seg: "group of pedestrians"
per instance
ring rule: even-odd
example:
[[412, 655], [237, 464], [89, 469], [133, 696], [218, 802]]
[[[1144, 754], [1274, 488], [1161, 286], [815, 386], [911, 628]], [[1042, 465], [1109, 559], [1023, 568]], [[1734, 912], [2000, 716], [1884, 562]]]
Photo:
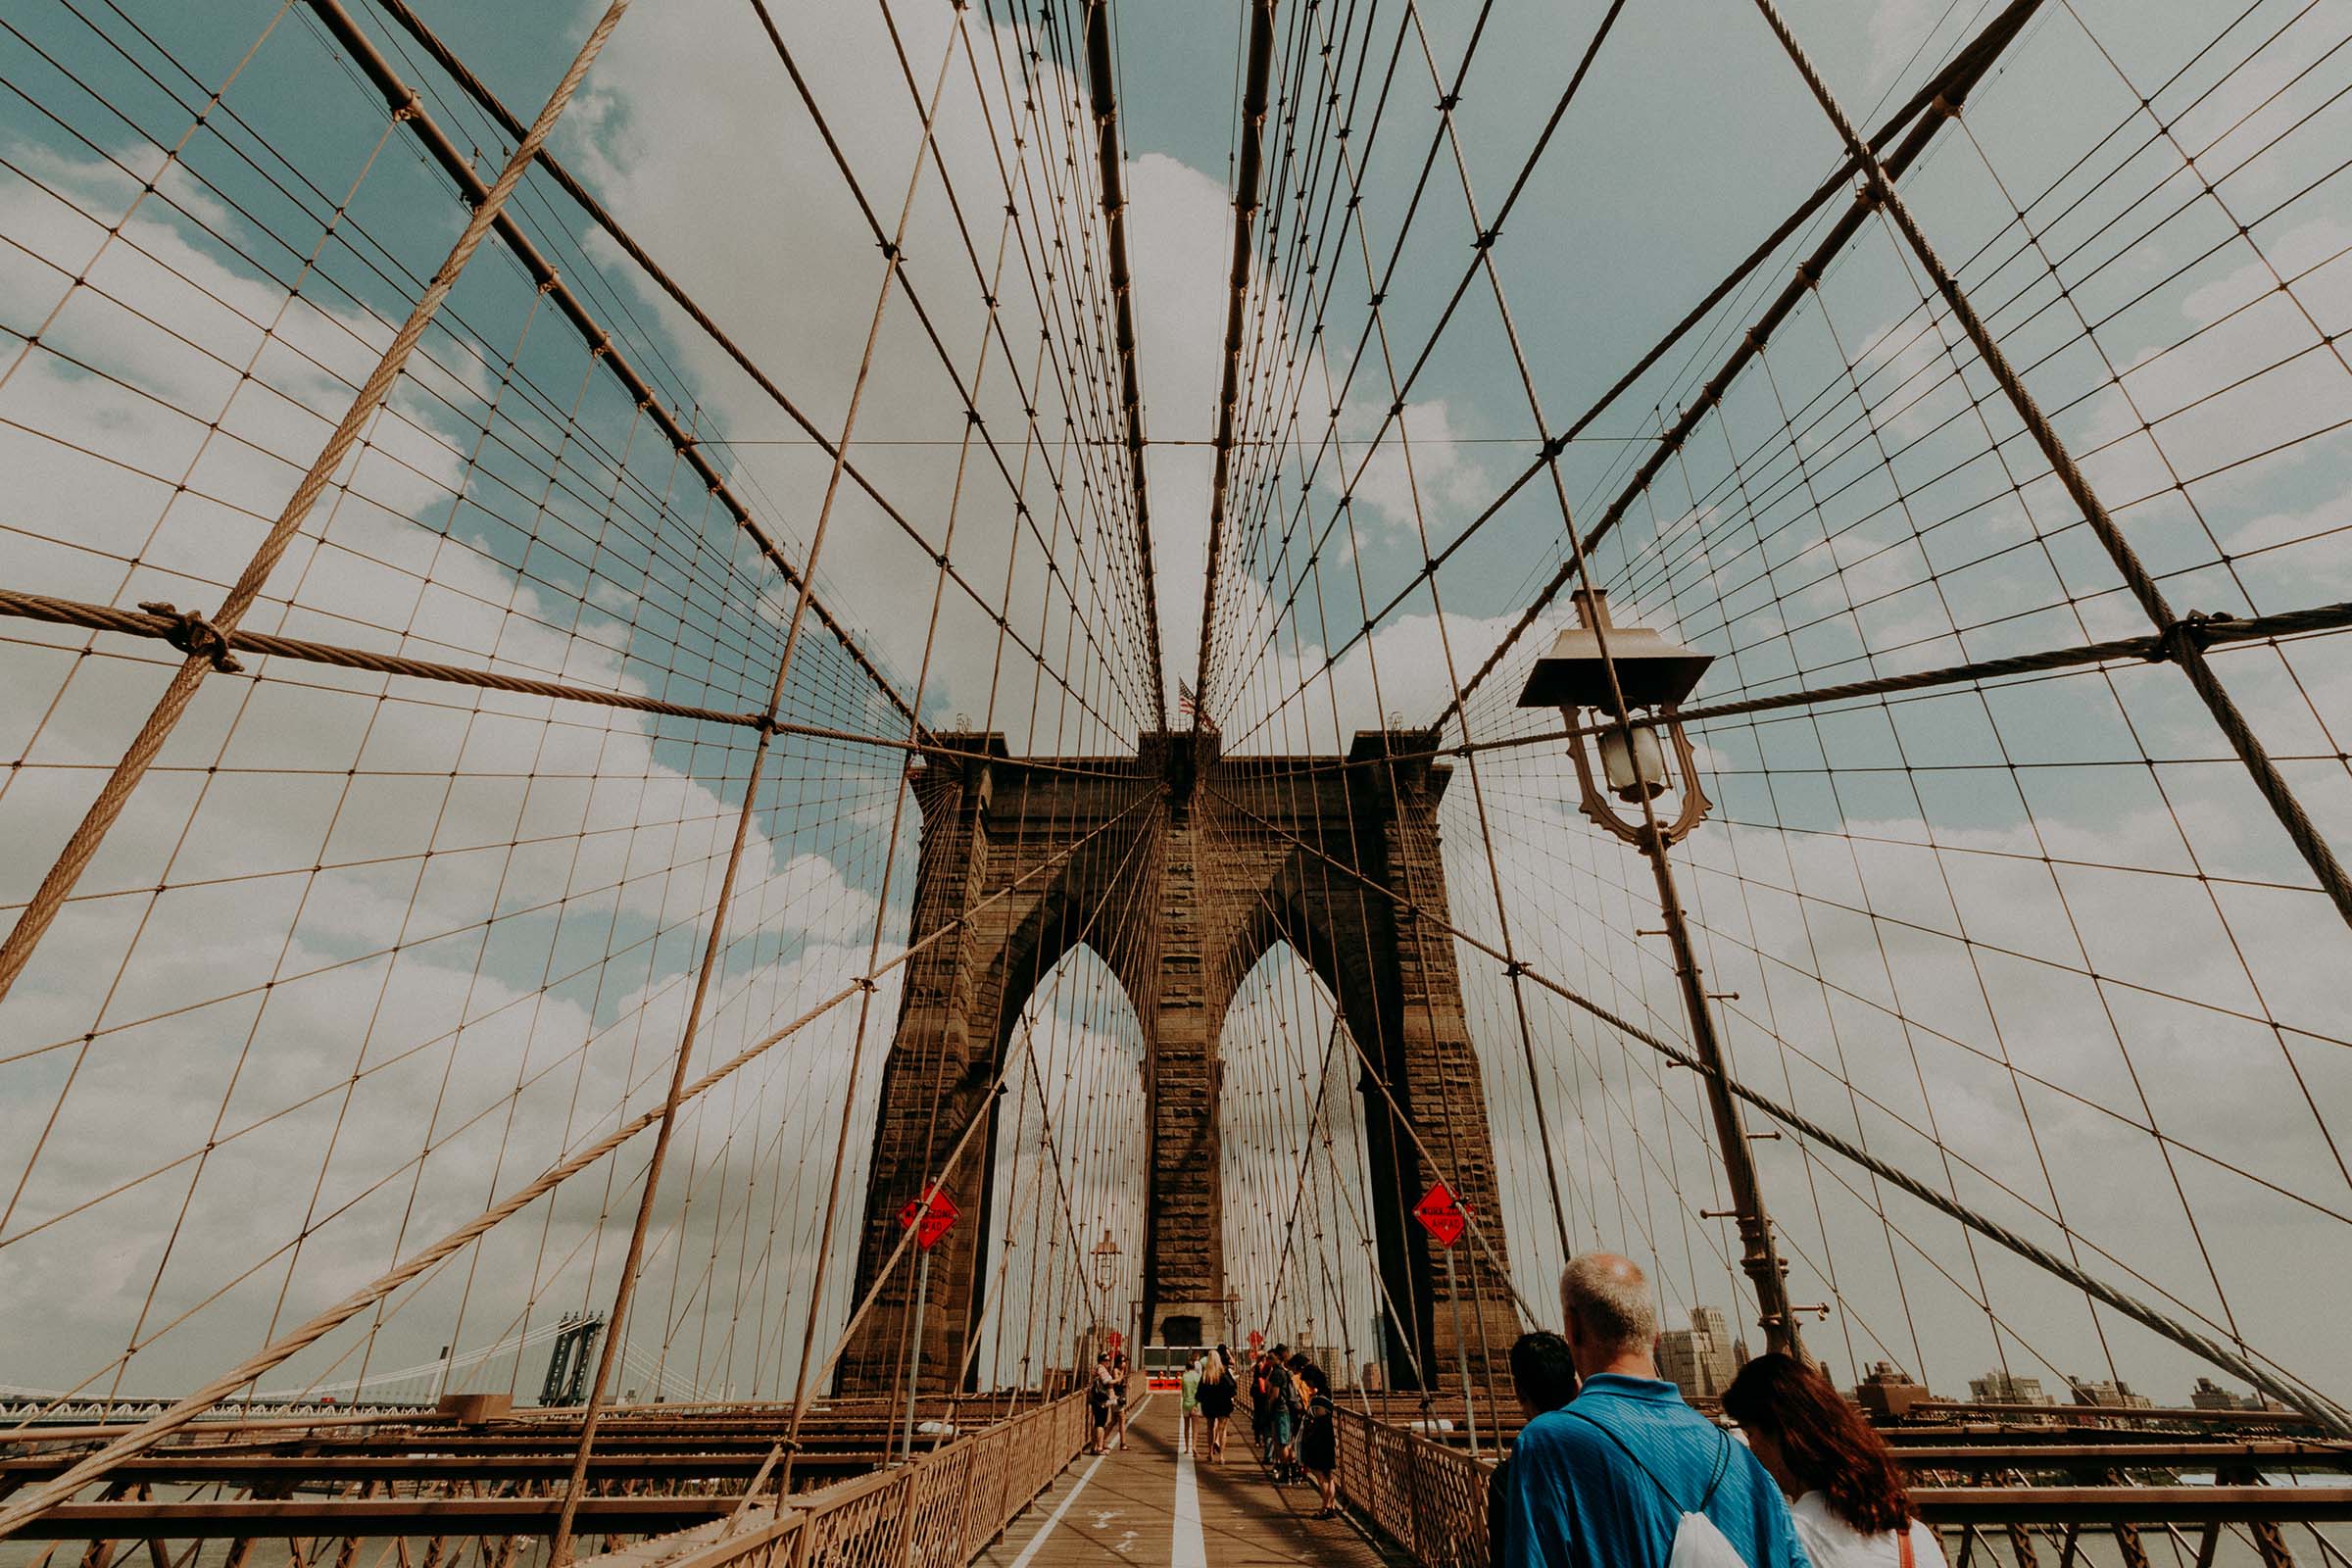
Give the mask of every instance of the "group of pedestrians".
[[[1560, 1282], [1566, 1334], [1528, 1333], [1511, 1348], [1511, 1374], [1527, 1422], [1488, 1484], [1490, 1550], [1494, 1568], [1942, 1568], [1936, 1534], [1914, 1517], [1902, 1470], [1882, 1438], [1817, 1369], [1782, 1352], [1750, 1359], [1725, 1392], [1721, 1405], [1735, 1432], [1694, 1410], [1657, 1371], [1658, 1311], [1642, 1269], [1622, 1256], [1593, 1252], [1571, 1259]], [[1237, 1358], [1223, 1344], [1191, 1358], [1182, 1375], [1181, 1449], [1221, 1464], [1231, 1420], [1246, 1409], [1257, 1456], [1278, 1484], [1312, 1478], [1321, 1496], [1317, 1519], [1337, 1516], [1335, 1408], [1327, 1375], [1306, 1355], [1278, 1345]], [[1128, 1369], [1123, 1351], [1101, 1354], [1089, 1393], [1096, 1453], [1124, 1446]]]
[[1130, 1376], [1128, 1359], [1123, 1349], [1101, 1351], [1090, 1380], [1088, 1397], [1091, 1436], [1089, 1453], [1100, 1454], [1124, 1447]]
[[1924, 1568], [1943, 1562], [1936, 1533], [1913, 1517], [1902, 1472], [1880, 1436], [1817, 1370], [1788, 1355], [1769, 1352], [1746, 1363], [1722, 1397], [1737, 1436], [1691, 1408], [1656, 1367], [1657, 1313], [1644, 1274], [1627, 1258], [1593, 1252], [1572, 1259], [1561, 1280], [1566, 1335], [1527, 1334], [1512, 1348], [1512, 1372], [1528, 1421], [1489, 1487], [1491, 1552], [1496, 1568]]
[[1223, 1344], [1192, 1359], [1183, 1375], [1182, 1449], [1204, 1454], [1211, 1465], [1222, 1462], [1229, 1422], [1246, 1399], [1257, 1454], [1278, 1484], [1312, 1478], [1320, 1495], [1319, 1518], [1337, 1517], [1335, 1410], [1328, 1376], [1303, 1351], [1293, 1353], [1285, 1344], [1254, 1350], [1239, 1362]]

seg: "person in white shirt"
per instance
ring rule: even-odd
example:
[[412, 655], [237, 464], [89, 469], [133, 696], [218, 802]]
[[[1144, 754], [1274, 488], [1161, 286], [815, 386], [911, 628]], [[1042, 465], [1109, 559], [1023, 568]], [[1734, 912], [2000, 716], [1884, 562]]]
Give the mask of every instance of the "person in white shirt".
[[1785, 1354], [1771, 1351], [1748, 1362], [1722, 1396], [1724, 1412], [1739, 1424], [1749, 1446], [1788, 1498], [1795, 1531], [1814, 1568], [1938, 1568], [1944, 1561], [1936, 1532], [1913, 1517], [1903, 1471], [1882, 1438], [1819, 1372]]

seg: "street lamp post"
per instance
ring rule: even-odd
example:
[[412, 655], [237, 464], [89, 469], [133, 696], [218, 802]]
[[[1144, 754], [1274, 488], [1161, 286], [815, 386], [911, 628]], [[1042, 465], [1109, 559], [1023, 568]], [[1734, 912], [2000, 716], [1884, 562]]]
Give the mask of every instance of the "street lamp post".
[[1110, 1230], [1106, 1227], [1101, 1240], [1091, 1251], [1094, 1267], [1094, 1281], [1102, 1297], [1102, 1304], [1096, 1318], [1096, 1334], [1100, 1345], [1107, 1325], [1111, 1294], [1117, 1283], [1121, 1250], [1113, 1239]]
[[[1517, 706], [1559, 710], [1572, 733], [1568, 741], [1580, 787], [1582, 810], [1597, 825], [1638, 848], [1650, 862], [1711, 1114], [1742, 1246], [1742, 1266], [1756, 1293], [1768, 1348], [1804, 1356], [1739, 1105], [1730, 1092], [1725, 1057], [1669, 861], [1668, 849], [1697, 827], [1711, 805], [1699, 785], [1693, 748], [1676, 712], [1713, 659], [1645, 627], [1614, 625], [1602, 591], [1581, 588], [1572, 594], [1579, 621], [1560, 633], [1549, 653], [1537, 662]], [[1671, 792], [1671, 816], [1662, 803]]]

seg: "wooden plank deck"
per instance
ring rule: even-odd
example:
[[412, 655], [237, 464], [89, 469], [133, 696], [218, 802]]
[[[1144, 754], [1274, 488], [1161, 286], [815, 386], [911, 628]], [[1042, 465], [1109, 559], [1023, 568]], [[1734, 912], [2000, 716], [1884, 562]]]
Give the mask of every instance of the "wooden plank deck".
[[1223, 1463], [1214, 1467], [1178, 1452], [1178, 1401], [1162, 1393], [1142, 1405], [1131, 1422], [1126, 1448], [1098, 1458], [1082, 1453], [976, 1563], [984, 1568], [1085, 1568], [1117, 1562], [1158, 1568], [1401, 1568], [1402, 1555], [1381, 1551], [1346, 1520], [1318, 1521], [1308, 1517], [1319, 1503], [1311, 1483], [1276, 1487], [1250, 1451], [1246, 1430], [1228, 1442]]

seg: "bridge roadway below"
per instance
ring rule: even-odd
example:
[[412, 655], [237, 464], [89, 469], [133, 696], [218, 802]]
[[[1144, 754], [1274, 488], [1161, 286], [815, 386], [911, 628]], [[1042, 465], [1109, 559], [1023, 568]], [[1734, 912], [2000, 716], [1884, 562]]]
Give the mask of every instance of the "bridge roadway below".
[[1102, 1564], [1131, 1564], [1145, 1568], [1409, 1568], [1411, 1558], [1377, 1544], [1347, 1519], [1314, 1520], [1319, 1498], [1311, 1482], [1277, 1486], [1250, 1449], [1246, 1420], [1229, 1439], [1221, 1465], [1179, 1451], [1179, 1405], [1174, 1396], [1162, 1392], [1137, 1406], [1124, 1448], [1098, 1457], [1081, 1454], [974, 1563], [976, 1568], [1090, 1568]]

